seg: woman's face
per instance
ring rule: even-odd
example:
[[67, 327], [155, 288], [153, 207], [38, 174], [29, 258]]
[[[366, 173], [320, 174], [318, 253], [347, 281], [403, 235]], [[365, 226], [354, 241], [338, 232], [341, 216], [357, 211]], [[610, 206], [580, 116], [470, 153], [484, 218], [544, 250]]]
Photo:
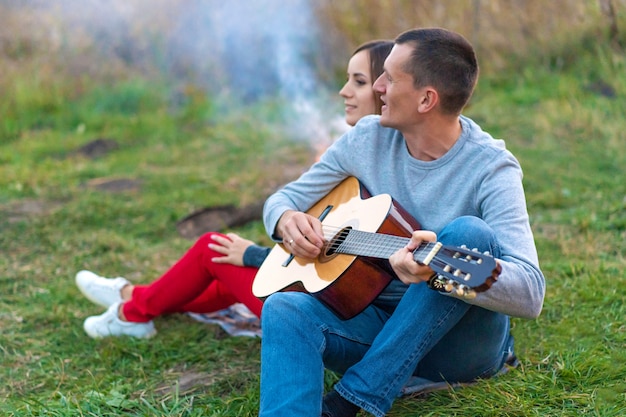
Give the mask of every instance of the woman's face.
[[372, 88], [373, 81], [370, 76], [370, 69], [369, 52], [365, 49], [354, 54], [349, 61], [347, 69], [347, 81], [339, 93], [344, 99], [345, 109], [345, 119], [348, 124], [353, 126], [364, 116], [376, 113], [376, 108], [374, 92]]

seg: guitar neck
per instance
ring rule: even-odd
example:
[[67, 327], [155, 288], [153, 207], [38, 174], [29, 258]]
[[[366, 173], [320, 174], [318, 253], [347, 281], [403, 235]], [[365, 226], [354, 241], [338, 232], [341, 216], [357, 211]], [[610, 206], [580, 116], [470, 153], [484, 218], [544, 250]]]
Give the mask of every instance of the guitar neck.
[[[424, 242], [413, 251], [413, 259], [421, 264], [428, 265], [442, 278], [472, 288], [482, 287], [481, 292], [490, 287], [491, 283], [495, 282], [500, 272], [498, 265], [492, 256], [462, 247], [445, 246], [438, 242]], [[389, 259], [396, 251], [404, 247], [409, 243], [410, 239], [406, 237], [368, 232], [344, 228], [329, 242], [328, 253], [336, 253], [375, 258]]]
[[[383, 259], [387, 259], [398, 250], [404, 247], [409, 243], [410, 239], [405, 237], [361, 231], [350, 228], [345, 228], [330, 243], [330, 247], [333, 252], [337, 253], [353, 255]], [[436, 242], [423, 242], [418, 248], [413, 251], [415, 261], [426, 264], [433, 258], [441, 245]]]

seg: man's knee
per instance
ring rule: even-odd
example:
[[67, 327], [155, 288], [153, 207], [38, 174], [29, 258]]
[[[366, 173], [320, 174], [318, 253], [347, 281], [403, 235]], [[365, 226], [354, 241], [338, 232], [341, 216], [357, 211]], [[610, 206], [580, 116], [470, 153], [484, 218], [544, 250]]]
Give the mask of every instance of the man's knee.
[[262, 325], [267, 321], [274, 321], [277, 317], [284, 318], [295, 317], [302, 309], [302, 305], [310, 295], [298, 292], [287, 292], [277, 292], [272, 294], [265, 299], [262, 309]]
[[444, 228], [439, 234], [439, 241], [447, 245], [461, 246], [464, 245], [470, 248], [477, 248], [481, 251], [488, 251], [492, 253], [499, 251], [496, 237], [492, 228], [483, 220], [474, 216], [462, 216], [457, 218], [444, 227]]

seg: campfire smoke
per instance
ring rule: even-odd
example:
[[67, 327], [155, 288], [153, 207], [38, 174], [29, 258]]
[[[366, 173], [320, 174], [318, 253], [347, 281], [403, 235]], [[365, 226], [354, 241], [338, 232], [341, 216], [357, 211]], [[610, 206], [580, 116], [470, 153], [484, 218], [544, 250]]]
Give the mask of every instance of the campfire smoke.
[[283, 109], [282, 119], [271, 121], [296, 140], [308, 141], [315, 147], [327, 143], [337, 135], [334, 119], [341, 114], [341, 103], [334, 87], [320, 82], [320, 72], [327, 81], [343, 58], [338, 61], [330, 54], [332, 41], [317, 19], [316, 3], [311, 0], [231, 0], [227, 1], [205, 0], [173, 1], [169, 0], [111, 0], [104, 3], [98, 0], [71, 1], [58, 0], [50, 3], [42, 2], [31, 4], [32, 12], [43, 14], [42, 23], [50, 25], [49, 32], [56, 39], [63, 39], [67, 48], [83, 51], [99, 51], [103, 65], [125, 66], [139, 70], [144, 75], [146, 68], [155, 68], [172, 81], [173, 91], [182, 91], [177, 88], [192, 84], [205, 91], [221, 114], [246, 110], [249, 106], [266, 101]]

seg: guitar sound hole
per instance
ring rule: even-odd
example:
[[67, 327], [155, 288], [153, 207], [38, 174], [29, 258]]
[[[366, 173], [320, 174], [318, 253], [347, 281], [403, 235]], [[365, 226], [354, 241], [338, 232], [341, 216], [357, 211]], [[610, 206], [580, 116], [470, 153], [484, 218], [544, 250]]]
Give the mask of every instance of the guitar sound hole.
[[324, 249], [318, 258], [320, 262], [327, 262], [331, 260], [341, 253], [340, 249], [340, 245], [344, 243], [352, 227], [346, 227], [342, 229], [329, 240], [324, 247]]

